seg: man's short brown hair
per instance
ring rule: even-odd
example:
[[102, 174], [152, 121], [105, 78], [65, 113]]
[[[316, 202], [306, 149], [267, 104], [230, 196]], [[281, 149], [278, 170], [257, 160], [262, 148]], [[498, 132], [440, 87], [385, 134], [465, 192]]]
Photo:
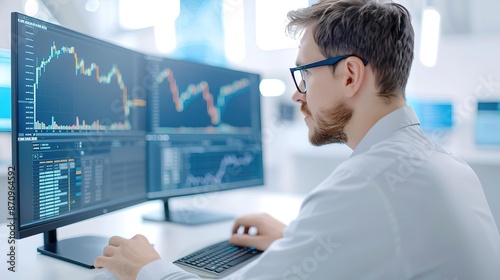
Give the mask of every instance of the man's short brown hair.
[[313, 37], [323, 55], [327, 58], [345, 54], [354, 54], [367, 60], [373, 69], [380, 96], [386, 98], [390, 103], [390, 98], [398, 94], [404, 94], [409, 75], [414, 54], [414, 32], [411, 23], [411, 16], [407, 9], [399, 4], [387, 1], [365, 0], [321, 0], [310, 7], [288, 12], [289, 23], [286, 28], [291, 37], [308, 27], [313, 27]]

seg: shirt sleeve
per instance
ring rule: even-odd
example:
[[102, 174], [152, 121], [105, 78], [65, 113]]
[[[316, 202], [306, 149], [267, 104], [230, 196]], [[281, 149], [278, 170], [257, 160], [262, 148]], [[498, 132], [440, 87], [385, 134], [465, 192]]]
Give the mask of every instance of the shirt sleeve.
[[174, 280], [191, 280], [202, 279], [194, 274], [185, 271], [171, 263], [165, 260], [159, 259], [148, 264], [141, 269], [138, 274], [136, 280], [167, 280], [165, 279]]

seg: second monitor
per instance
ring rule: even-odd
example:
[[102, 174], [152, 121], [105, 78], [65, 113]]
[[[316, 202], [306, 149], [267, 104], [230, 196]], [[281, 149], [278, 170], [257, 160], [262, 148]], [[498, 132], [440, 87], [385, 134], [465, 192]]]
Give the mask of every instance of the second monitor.
[[260, 75], [190, 62], [159, 58], [150, 58], [149, 70], [152, 78], [148, 83], [148, 103], [150, 107], [147, 131], [148, 175], [148, 198], [153, 199], [162, 199], [164, 203], [164, 211], [144, 218], [148, 220], [166, 221], [194, 225], [231, 218], [231, 216], [210, 213], [201, 209], [192, 209], [181, 211], [171, 211], [168, 200], [173, 197], [263, 185], [263, 166], [261, 132], [260, 94], [259, 89]]

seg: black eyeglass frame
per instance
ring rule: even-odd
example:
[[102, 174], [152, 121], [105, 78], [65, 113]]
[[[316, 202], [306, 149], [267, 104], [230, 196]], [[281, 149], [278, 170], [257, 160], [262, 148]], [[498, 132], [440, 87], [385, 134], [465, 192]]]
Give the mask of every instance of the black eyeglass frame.
[[365, 66], [369, 63], [366, 59], [360, 57], [353, 54], [348, 54], [350, 55], [343, 55], [335, 57], [334, 57], [308, 64], [295, 67], [294, 68], [290, 68], [291, 75], [294, 82], [299, 93], [303, 93], [303, 94], [307, 93], [307, 88], [306, 83], [304, 79], [304, 75], [302, 74], [301, 73], [302, 79], [302, 81], [301, 81], [304, 85], [304, 91], [300, 90], [299, 84], [297, 82], [294, 73], [296, 71], [301, 71], [307, 69], [323, 66], [332, 66], [336, 64], [342, 60], [352, 56], [356, 56], [356, 57], [360, 58]]

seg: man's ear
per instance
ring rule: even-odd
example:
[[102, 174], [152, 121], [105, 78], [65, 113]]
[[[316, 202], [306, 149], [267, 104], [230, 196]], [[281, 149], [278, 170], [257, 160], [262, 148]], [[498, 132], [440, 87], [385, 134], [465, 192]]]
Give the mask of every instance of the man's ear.
[[361, 59], [354, 56], [352, 56], [347, 58], [345, 63], [347, 71], [347, 75], [344, 80], [346, 92], [345, 93], [347, 97], [351, 97], [355, 96], [358, 92], [362, 84], [365, 74], [365, 67]]

